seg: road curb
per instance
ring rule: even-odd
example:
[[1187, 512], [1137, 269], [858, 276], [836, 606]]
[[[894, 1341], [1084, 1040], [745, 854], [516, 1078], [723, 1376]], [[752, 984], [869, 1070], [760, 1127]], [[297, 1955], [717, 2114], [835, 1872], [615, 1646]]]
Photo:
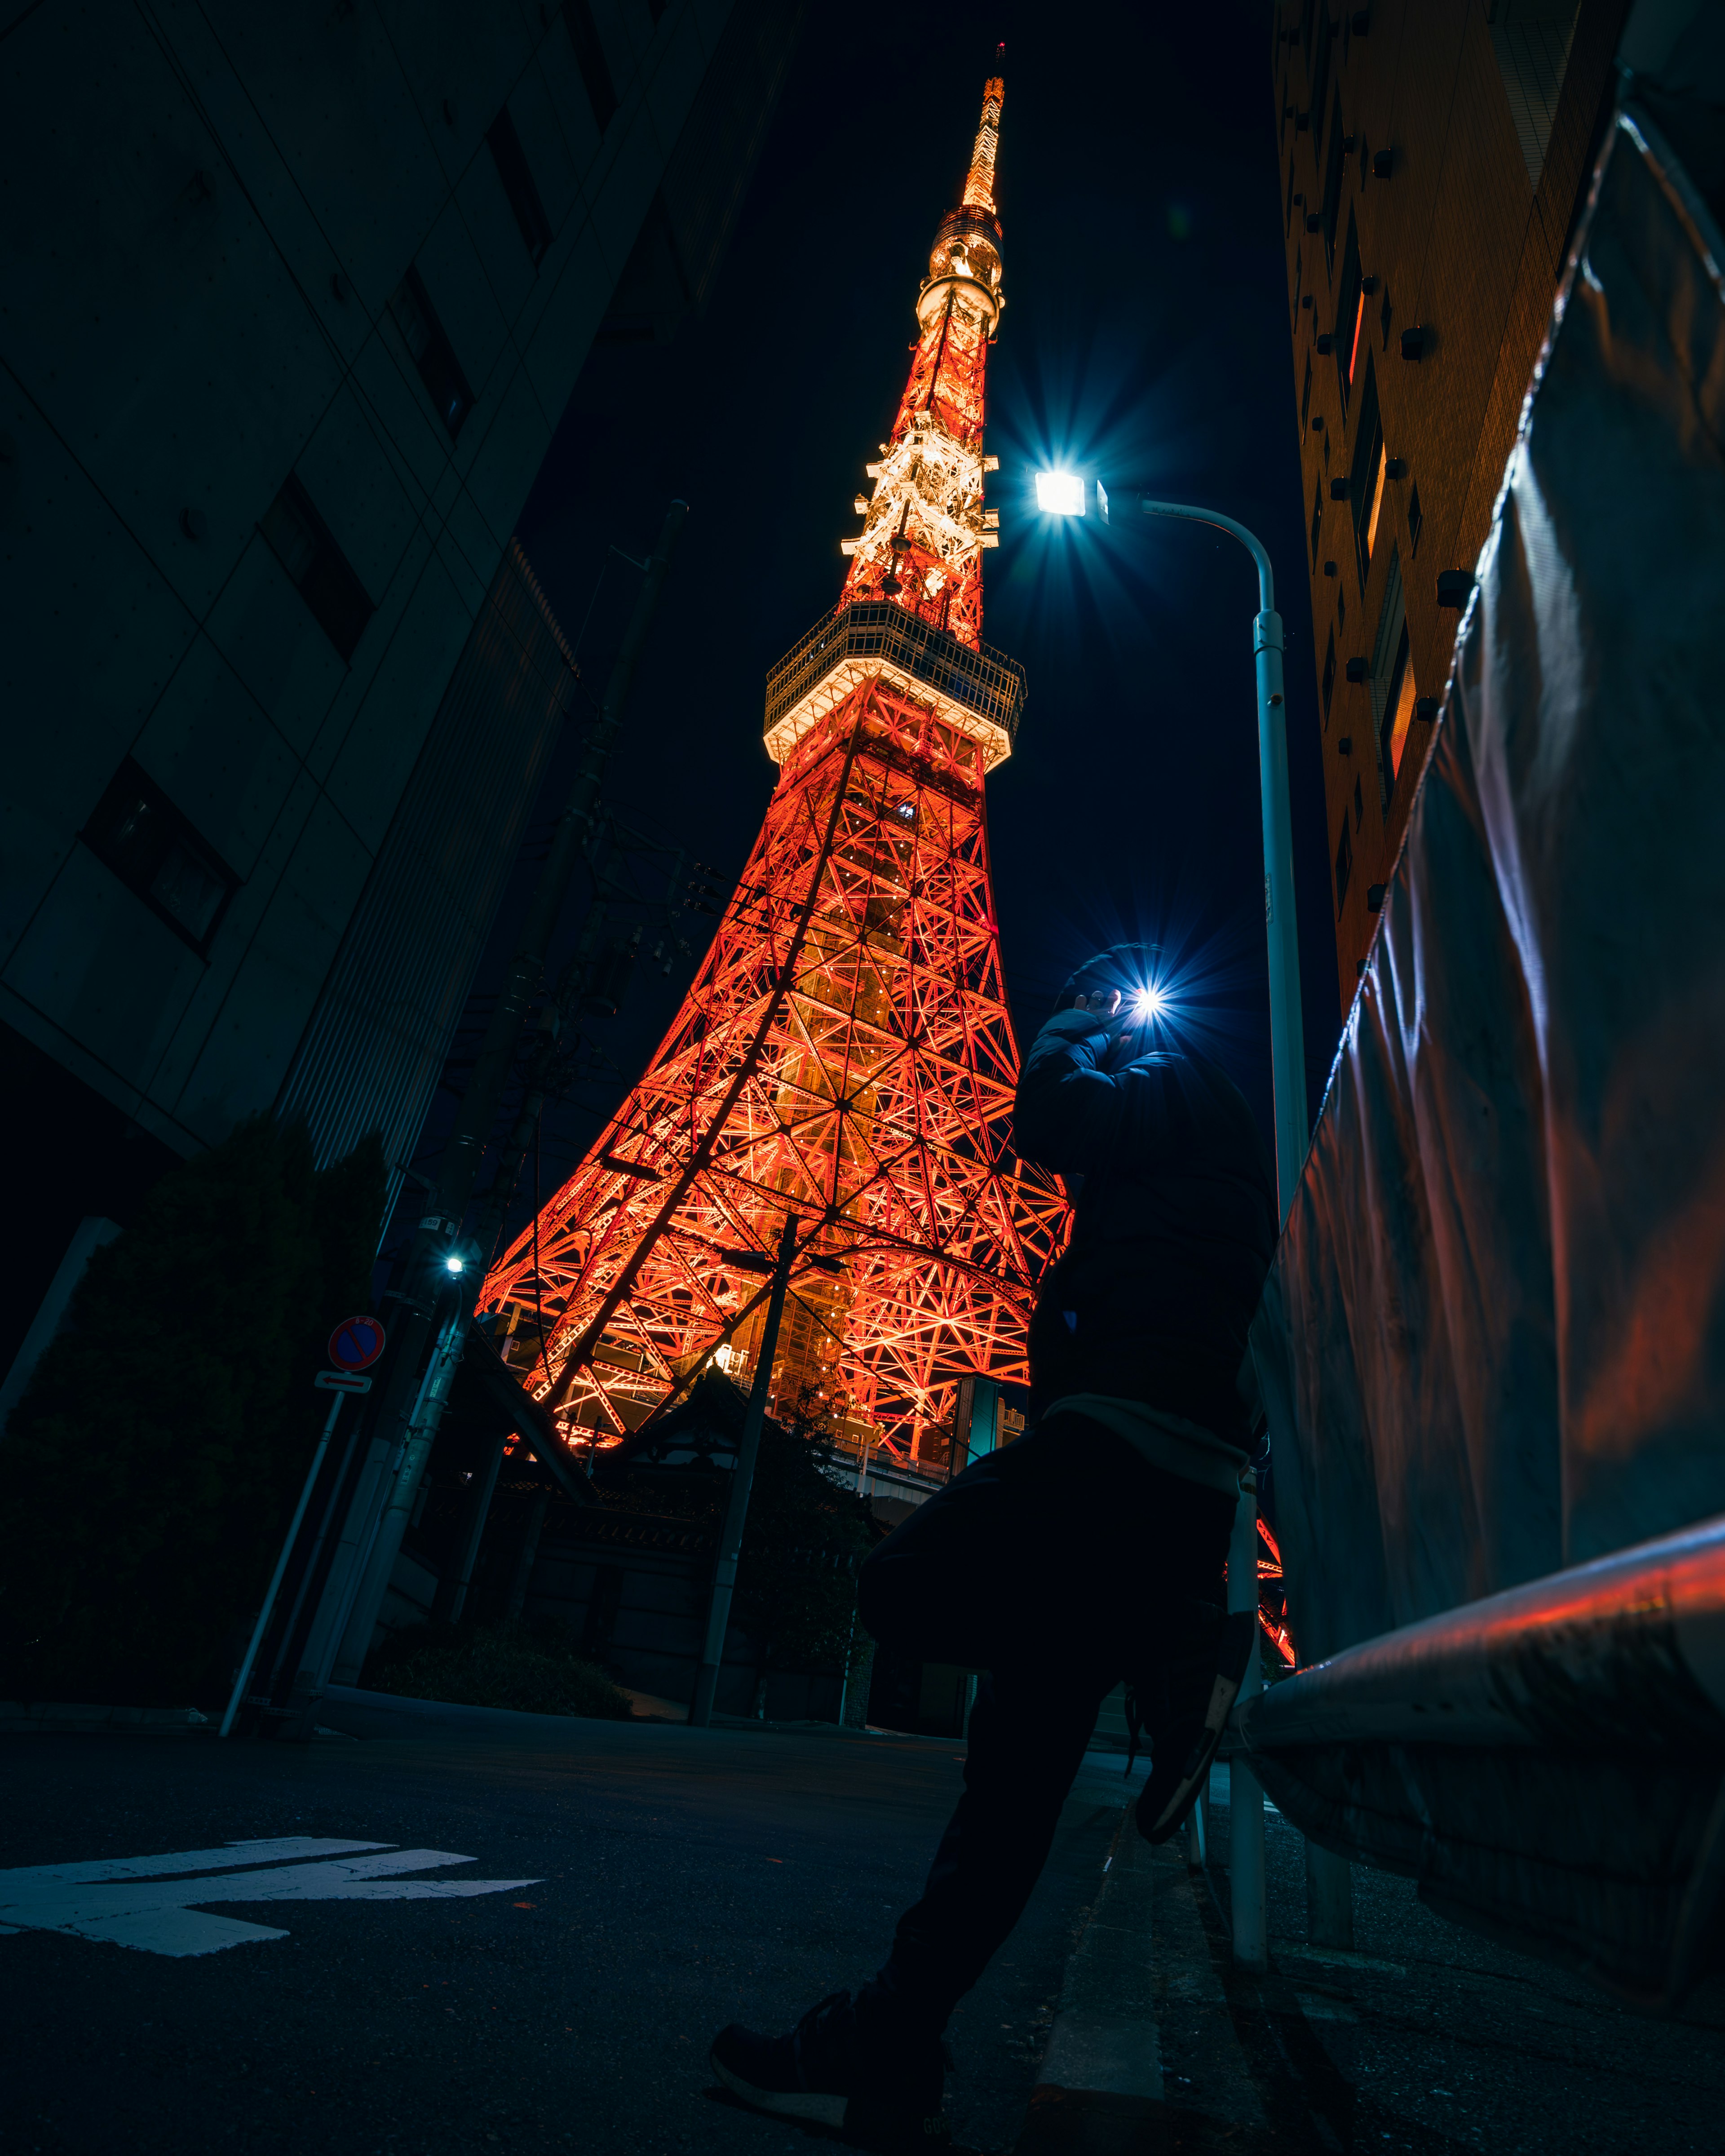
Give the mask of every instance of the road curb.
[[[1060, 2004], [1014, 2156], [1142, 2156], [1228, 2150], [1235, 2156], [1266, 2156], [1276, 2146], [1232, 2024], [1224, 1989], [1214, 1964], [1197, 1897], [1209, 1889], [1189, 1871], [1178, 1842], [1153, 1848], [1139, 1834], [1128, 1806], [1113, 1838], [1100, 1889], [1068, 1964]], [[1201, 2087], [1204, 2109], [1194, 2105]]]
[[168, 1735], [213, 1735], [217, 1727], [216, 1720], [193, 1707], [142, 1707], [76, 1703], [0, 1702], [0, 1734], [86, 1733]]

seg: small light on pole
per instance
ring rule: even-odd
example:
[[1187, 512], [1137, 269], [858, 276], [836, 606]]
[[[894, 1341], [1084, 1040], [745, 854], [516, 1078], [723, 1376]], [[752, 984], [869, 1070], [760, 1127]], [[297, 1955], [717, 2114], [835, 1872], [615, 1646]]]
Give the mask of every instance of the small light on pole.
[[465, 1268], [465, 1260], [459, 1255], [451, 1255], [444, 1260], [445, 1270], [452, 1276], [459, 1276], [463, 1273]]
[[1037, 508], [1047, 514], [1082, 516], [1086, 514], [1086, 485], [1081, 475], [1058, 471], [1039, 471], [1034, 475]]

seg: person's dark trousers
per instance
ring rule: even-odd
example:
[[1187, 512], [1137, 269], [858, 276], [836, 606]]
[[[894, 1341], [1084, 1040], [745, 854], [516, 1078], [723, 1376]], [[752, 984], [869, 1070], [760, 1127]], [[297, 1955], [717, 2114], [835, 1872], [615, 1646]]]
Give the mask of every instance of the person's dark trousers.
[[1039, 1877], [1104, 1696], [1124, 1678], [1153, 1697], [1167, 1645], [1192, 1626], [1199, 1604], [1221, 1607], [1235, 1499], [1153, 1467], [1122, 1439], [1083, 1416], [1063, 1414], [970, 1467], [884, 1540], [861, 1568], [859, 1609], [877, 1642], [932, 1661], [983, 1670], [969, 1725], [964, 1791], [934, 1858], [922, 1899], [900, 1919], [891, 1956], [863, 1995], [872, 2009], [938, 2030], [1015, 1925]]

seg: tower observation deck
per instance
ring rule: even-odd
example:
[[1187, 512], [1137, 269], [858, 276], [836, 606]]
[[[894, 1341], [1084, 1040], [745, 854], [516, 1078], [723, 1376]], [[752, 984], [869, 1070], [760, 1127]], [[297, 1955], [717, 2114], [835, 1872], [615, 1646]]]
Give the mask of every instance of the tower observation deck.
[[799, 1239], [772, 1378], [773, 1400], [788, 1408], [807, 1389], [839, 1444], [943, 1469], [958, 1383], [967, 1374], [1022, 1380], [1034, 1287], [1066, 1232], [1060, 1184], [1010, 1152], [1010, 1113], [1020, 1060], [1003, 986], [987, 842], [984, 778], [1011, 752], [1025, 696], [1022, 669], [982, 642], [982, 555], [998, 542], [998, 512], [984, 507], [985, 362], [1004, 306], [994, 175], [1004, 83], [989, 82], [959, 204], [941, 220], [916, 304], [917, 341], [889, 439], [870, 464], [840, 600], [768, 674], [764, 739], [781, 775], [752, 855], [685, 1001], [646, 1070], [574, 1174], [493, 1269], [480, 1306], [503, 1314], [516, 1366], [572, 1439], [606, 1445], [638, 1430], [714, 1364], [747, 1383], [763, 1327], [770, 1257], [788, 1212]]

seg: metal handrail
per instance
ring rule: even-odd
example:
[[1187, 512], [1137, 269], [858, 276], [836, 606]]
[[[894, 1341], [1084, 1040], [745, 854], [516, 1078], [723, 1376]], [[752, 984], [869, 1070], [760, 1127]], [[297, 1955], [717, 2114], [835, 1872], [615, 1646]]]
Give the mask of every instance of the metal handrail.
[[1024, 669], [1017, 661], [985, 644], [977, 649], [889, 601], [855, 602], [824, 617], [769, 670], [767, 679], [766, 731], [769, 733], [820, 679], [848, 658], [882, 659], [1001, 730], [1014, 742], [1027, 696]]

